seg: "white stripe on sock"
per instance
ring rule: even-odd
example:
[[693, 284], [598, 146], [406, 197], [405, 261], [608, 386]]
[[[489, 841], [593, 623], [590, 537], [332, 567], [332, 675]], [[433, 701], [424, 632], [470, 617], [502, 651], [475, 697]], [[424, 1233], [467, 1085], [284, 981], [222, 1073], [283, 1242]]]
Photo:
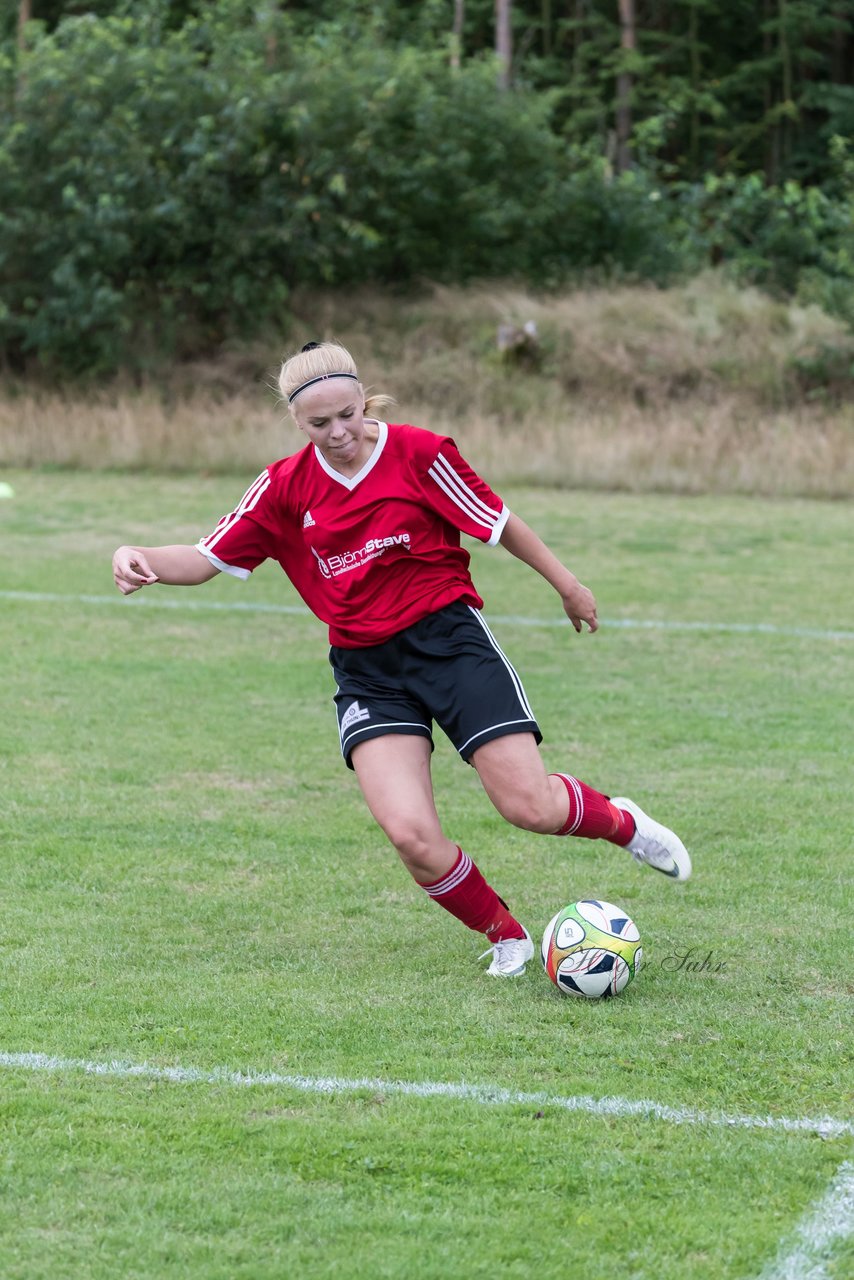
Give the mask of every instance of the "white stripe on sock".
[[[571, 796], [575, 796], [577, 811], [576, 819], [568, 830], [563, 830], [564, 823], [558, 830], [566, 836], [574, 835], [582, 822], [584, 814], [584, 808], [583, 795], [578, 780], [570, 775], [559, 773], [554, 776], [560, 777], [571, 791], [571, 795], [568, 791], [569, 812], [571, 813], [572, 805]], [[566, 820], [569, 821], [569, 814]]]
[[422, 886], [431, 898], [443, 896], [458, 886], [468, 875], [472, 868], [472, 859], [462, 850], [461, 857], [453, 869], [441, 880], [435, 884]]

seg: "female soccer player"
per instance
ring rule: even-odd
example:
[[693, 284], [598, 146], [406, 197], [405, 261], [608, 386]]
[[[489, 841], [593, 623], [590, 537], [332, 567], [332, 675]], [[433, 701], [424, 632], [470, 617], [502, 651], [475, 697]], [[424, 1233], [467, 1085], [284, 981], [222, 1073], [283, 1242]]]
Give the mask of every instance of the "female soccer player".
[[115, 584], [126, 595], [152, 584], [195, 585], [223, 572], [244, 579], [266, 558], [276, 559], [311, 610], [328, 625], [342, 755], [355, 774], [369, 808], [413, 877], [434, 900], [489, 942], [490, 976], [521, 976], [534, 952], [531, 936], [481, 874], [471, 857], [443, 832], [435, 807], [430, 768], [434, 720], [476, 771], [491, 802], [507, 821], [529, 832], [602, 839], [627, 848], [636, 859], [679, 881], [691, 875], [690, 858], [680, 839], [628, 799], [610, 799], [569, 774], [547, 772], [538, 749], [542, 737], [519, 677], [483, 618], [460, 533], [503, 547], [551, 583], [576, 631], [598, 629], [595, 598], [462, 458], [453, 440], [409, 425], [389, 425], [368, 413], [389, 403], [386, 397], [366, 397], [351, 355], [338, 344], [310, 343], [282, 365], [278, 385], [297, 426], [309, 438], [302, 450], [267, 467], [211, 534], [194, 546], [120, 547], [112, 558]]

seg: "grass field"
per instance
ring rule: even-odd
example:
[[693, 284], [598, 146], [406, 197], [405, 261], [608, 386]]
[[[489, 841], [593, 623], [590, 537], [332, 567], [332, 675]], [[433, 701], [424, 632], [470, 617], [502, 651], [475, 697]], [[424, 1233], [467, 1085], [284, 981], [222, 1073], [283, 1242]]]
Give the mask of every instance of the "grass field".
[[550, 589], [499, 550], [473, 549], [476, 577], [500, 640], [521, 671], [544, 731], [546, 763], [643, 803], [679, 830], [694, 855], [695, 878], [677, 887], [602, 843], [541, 839], [504, 826], [444, 740], [433, 763], [443, 820], [536, 935], [564, 902], [595, 895], [623, 905], [641, 927], [647, 967], [618, 1000], [587, 1004], [560, 997], [535, 963], [517, 983], [486, 979], [477, 939], [418, 892], [372, 825], [338, 756], [323, 628], [303, 612], [278, 570], [265, 565], [247, 585], [223, 578], [185, 593], [159, 587], [125, 601], [112, 588], [108, 561], [117, 542], [195, 541], [241, 495], [244, 479], [7, 472], [17, 496], [2, 503], [0, 801], [3, 910], [0, 926], [0, 1274], [5, 1280], [141, 1278], [415, 1280], [584, 1275], [591, 1280], [842, 1280], [854, 1271], [851, 1032], [851, 708], [854, 654], [849, 505], [815, 502], [506, 491], [506, 496], [597, 593], [603, 625], [596, 637], [562, 628]]

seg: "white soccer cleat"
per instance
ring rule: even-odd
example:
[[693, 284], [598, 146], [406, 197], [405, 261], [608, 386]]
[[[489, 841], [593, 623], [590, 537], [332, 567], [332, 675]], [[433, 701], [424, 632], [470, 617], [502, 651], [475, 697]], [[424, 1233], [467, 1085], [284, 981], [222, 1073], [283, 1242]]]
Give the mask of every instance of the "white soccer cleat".
[[692, 866], [690, 857], [681, 840], [670, 830], [651, 818], [635, 803], [628, 799], [611, 797], [610, 801], [612, 805], [629, 813], [635, 821], [636, 831], [626, 847], [637, 861], [645, 863], [664, 874], [676, 880], [685, 881], [691, 876]]
[[512, 977], [522, 976], [525, 972], [527, 963], [534, 955], [534, 944], [526, 929], [524, 937], [497, 941], [478, 959], [482, 959], [491, 954], [494, 958], [486, 971], [489, 976]]

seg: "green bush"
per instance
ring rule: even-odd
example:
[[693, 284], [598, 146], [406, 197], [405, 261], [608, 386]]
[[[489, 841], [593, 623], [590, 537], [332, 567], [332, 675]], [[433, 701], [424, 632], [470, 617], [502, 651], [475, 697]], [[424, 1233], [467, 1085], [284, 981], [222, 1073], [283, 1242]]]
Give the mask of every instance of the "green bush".
[[761, 175], [707, 177], [703, 184], [687, 190], [683, 204], [686, 258], [702, 249], [711, 261], [724, 263], [739, 279], [761, 286], [778, 295], [797, 296], [843, 318], [854, 328], [854, 174], [841, 140], [835, 146], [838, 159], [837, 179], [829, 191], [788, 181], [781, 187], [766, 185]]
[[667, 257], [663, 219], [635, 178], [609, 184], [599, 166], [573, 156], [549, 126], [549, 103], [543, 96], [497, 92], [492, 61], [470, 61], [455, 75], [438, 53], [378, 47], [367, 32], [361, 42], [330, 25], [298, 43], [285, 15], [270, 13], [262, 23], [238, 0], [172, 31], [130, 16], [66, 19], [51, 36], [35, 33], [25, 56], [2, 64], [2, 139], [0, 149], [0, 348], [18, 366], [34, 359], [46, 370], [96, 373], [205, 349], [281, 317], [293, 284], [449, 280], [513, 274], [542, 284], [596, 266], [661, 277]]
[[253, 143], [257, 130], [251, 59], [235, 56], [231, 66], [218, 65], [197, 29], [161, 37], [127, 16], [101, 21], [87, 17], [64, 21], [54, 36], [37, 39], [14, 76], [7, 62], [3, 94], [7, 117], [0, 135], [0, 268], [3, 304], [0, 331], [6, 356], [19, 361], [34, 353], [46, 367], [96, 372], [164, 350], [180, 353], [221, 337], [234, 317], [269, 314], [286, 296], [285, 284], [269, 272], [265, 239], [257, 227]]
[[329, 21], [302, 35], [289, 13], [239, 0], [219, 0], [177, 26], [153, 4], [111, 16], [66, 18], [50, 34], [33, 23], [25, 50], [0, 59], [0, 355], [15, 368], [92, 375], [210, 351], [229, 338], [285, 322], [289, 293], [295, 285], [464, 280], [512, 276], [536, 285], [558, 285], [583, 272], [666, 281], [687, 267], [719, 256], [752, 281], [786, 292], [797, 292], [852, 318], [851, 164], [840, 149], [837, 192], [798, 186], [768, 189], [759, 177], [725, 178], [670, 192], [639, 169], [614, 178], [594, 151], [574, 148], [554, 131], [549, 94], [497, 91], [492, 59], [469, 59], [454, 73], [444, 51], [390, 45], [368, 22], [357, 30]]

